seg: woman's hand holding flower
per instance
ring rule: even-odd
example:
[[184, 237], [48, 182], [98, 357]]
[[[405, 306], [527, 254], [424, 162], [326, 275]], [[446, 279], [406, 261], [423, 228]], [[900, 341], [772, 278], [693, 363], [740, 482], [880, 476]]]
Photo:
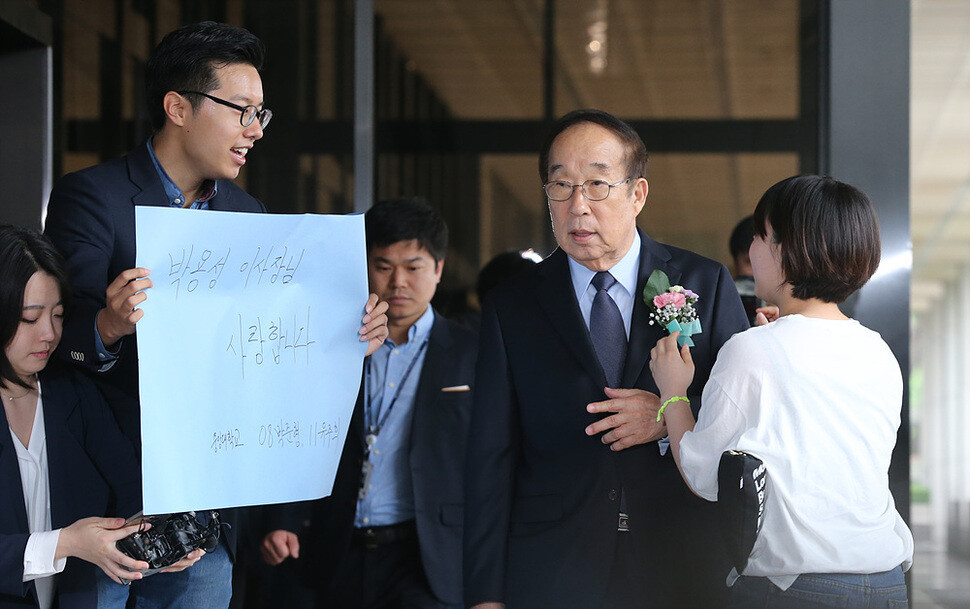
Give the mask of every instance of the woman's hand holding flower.
[[688, 346], [678, 347], [677, 340], [680, 332], [675, 332], [670, 335], [659, 340], [656, 346], [651, 350], [650, 369], [661, 395], [661, 401], [674, 396], [685, 396], [694, 374], [694, 366]]

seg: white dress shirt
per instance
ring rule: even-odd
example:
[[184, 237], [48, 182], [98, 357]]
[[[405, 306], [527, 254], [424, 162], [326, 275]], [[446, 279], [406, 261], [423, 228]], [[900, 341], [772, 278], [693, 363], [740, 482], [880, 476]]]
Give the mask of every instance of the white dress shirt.
[[[617, 282], [607, 291], [620, 311], [624, 324], [626, 335], [629, 340], [639, 269], [640, 240], [639, 233], [635, 232], [633, 242], [629, 250], [620, 261], [608, 270]], [[590, 283], [597, 272], [586, 267], [567, 256], [569, 264], [570, 273], [575, 293], [587, 330], [589, 329], [591, 309], [596, 290]]]
[[763, 525], [743, 575], [767, 577], [784, 590], [802, 573], [875, 573], [912, 565], [913, 536], [896, 510], [888, 485], [888, 469], [900, 422], [903, 382], [899, 365], [881, 336], [853, 320], [826, 320], [790, 314], [770, 324], [737, 334], [724, 344], [702, 393], [703, 405], [694, 431], [685, 433], [681, 445], [681, 467], [692, 489], [709, 501], [717, 500], [717, 470], [721, 452], [733, 448], [759, 457], [767, 468], [768, 488]]
[[38, 400], [28, 447], [25, 447], [13, 431], [9, 429], [17, 455], [30, 534], [25, 548], [23, 582], [34, 581], [40, 608], [49, 609], [53, 603], [55, 585], [54, 575], [64, 570], [66, 563], [66, 557], [55, 561], [55, 556], [60, 530], [51, 531], [51, 516], [48, 467], [46, 445], [46, 433], [40, 389], [38, 384]]

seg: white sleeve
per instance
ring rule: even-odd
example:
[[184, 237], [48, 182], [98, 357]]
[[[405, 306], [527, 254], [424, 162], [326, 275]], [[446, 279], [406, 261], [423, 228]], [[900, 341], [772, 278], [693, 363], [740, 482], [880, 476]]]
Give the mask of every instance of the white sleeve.
[[736, 447], [738, 439], [746, 426], [745, 416], [713, 376], [703, 389], [702, 406], [698, 420], [693, 431], [686, 432], [681, 440], [680, 449], [681, 467], [689, 485], [697, 494], [709, 501], [716, 501], [718, 489], [717, 472], [721, 456], [724, 451]]
[[36, 532], [29, 535], [24, 554], [24, 564], [23, 581], [27, 582], [38, 578], [50, 576], [63, 571], [66, 565], [66, 557], [55, 561], [55, 555], [61, 529], [53, 531]]

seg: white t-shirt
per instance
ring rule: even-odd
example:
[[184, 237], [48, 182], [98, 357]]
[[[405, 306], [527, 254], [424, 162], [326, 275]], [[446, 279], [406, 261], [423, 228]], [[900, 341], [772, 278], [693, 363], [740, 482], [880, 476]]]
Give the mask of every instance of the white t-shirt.
[[786, 590], [800, 573], [875, 573], [912, 565], [913, 537], [897, 511], [888, 487], [888, 470], [900, 420], [903, 381], [898, 364], [882, 337], [853, 320], [825, 320], [790, 314], [770, 324], [738, 333], [723, 345], [703, 392], [702, 408], [694, 431], [685, 433], [681, 445], [682, 468], [691, 487], [706, 500], [717, 500], [717, 469], [722, 451], [735, 449], [751, 453], [764, 461], [769, 476], [763, 525], [743, 575], [766, 576]]

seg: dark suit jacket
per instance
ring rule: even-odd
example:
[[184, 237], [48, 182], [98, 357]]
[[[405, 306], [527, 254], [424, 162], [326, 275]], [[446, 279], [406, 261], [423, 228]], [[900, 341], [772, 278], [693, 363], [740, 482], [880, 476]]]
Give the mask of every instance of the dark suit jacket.
[[[65, 257], [74, 297], [71, 313], [65, 322], [59, 355], [93, 373], [101, 367], [95, 345], [95, 320], [97, 312], [105, 306], [107, 286], [123, 271], [135, 267], [135, 206], [168, 206], [169, 202], [146, 145], [140, 145], [127, 156], [63, 176], [52, 189], [44, 231]], [[140, 426], [136, 335], [122, 338], [118, 360], [108, 371], [94, 374], [122, 430], [140, 453]], [[219, 211], [266, 212], [263, 204], [229, 181], [217, 181], [217, 195], [209, 200], [209, 209]], [[231, 556], [235, 546], [235, 532], [230, 528], [226, 534]], [[234, 517], [228, 511], [222, 515], [232, 524]]]
[[[81, 518], [119, 514], [131, 515], [140, 511], [140, 485], [137, 461], [132, 447], [120, 432], [96, 387], [79, 373], [51, 365], [40, 376], [47, 447], [52, 529], [66, 527]], [[4, 412], [0, 409], [0, 514], [0, 609], [37, 606], [34, 582], [23, 583], [23, 559], [29, 531], [16, 450]], [[61, 609], [94, 608], [97, 601], [94, 565], [77, 558], [69, 558], [65, 570], [57, 576], [57, 597]], [[117, 498], [119, 503], [112, 506], [112, 498]]]
[[[417, 527], [422, 563], [432, 591], [439, 600], [448, 604], [460, 604], [462, 599], [461, 579], [464, 459], [473, 391], [441, 391], [464, 385], [474, 388], [475, 359], [477, 352], [477, 335], [469, 329], [436, 314], [415, 398], [409, 459], [412, 475]], [[364, 453], [364, 427], [361, 401], [359, 398], [350, 427], [331, 497], [313, 504], [310, 528], [302, 546], [311, 578], [323, 591], [331, 585], [331, 576], [351, 541]]]
[[[487, 601], [505, 601], [509, 608], [586, 608], [602, 606], [614, 559], [620, 492], [625, 494], [631, 530], [629, 534], [641, 578], [635, 591], [649, 607], [717, 607], [726, 591], [723, 580], [730, 570], [708, 504], [692, 495], [681, 479], [671, 455], [660, 456], [656, 441], [614, 453], [599, 437], [588, 437], [583, 430], [600, 417], [586, 413], [587, 403], [603, 400], [606, 378], [596, 356], [574, 294], [566, 254], [558, 249], [549, 258], [496, 291], [484, 305], [476, 379], [476, 390], [466, 466], [465, 535], [465, 599], [468, 606]], [[697, 371], [689, 393], [694, 409], [701, 407], [699, 396], [721, 344], [749, 326], [733, 282], [724, 266], [687, 251], [657, 243], [641, 232], [639, 279], [622, 386], [659, 393], [647, 366], [650, 350], [666, 332], [648, 322], [648, 310], [640, 295], [652, 270], [664, 270], [671, 281], [699, 293], [697, 307], [703, 330], [691, 351]]]

